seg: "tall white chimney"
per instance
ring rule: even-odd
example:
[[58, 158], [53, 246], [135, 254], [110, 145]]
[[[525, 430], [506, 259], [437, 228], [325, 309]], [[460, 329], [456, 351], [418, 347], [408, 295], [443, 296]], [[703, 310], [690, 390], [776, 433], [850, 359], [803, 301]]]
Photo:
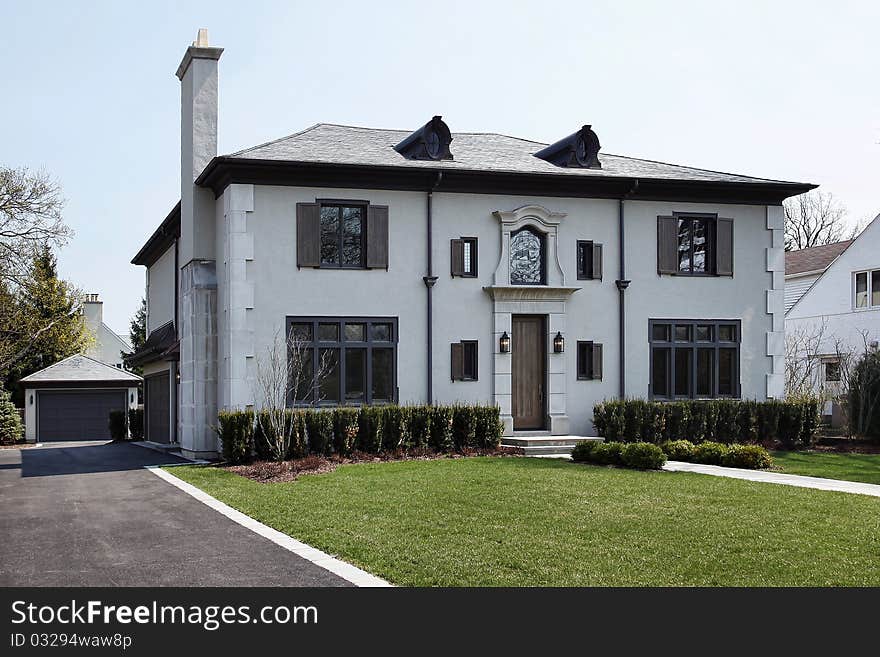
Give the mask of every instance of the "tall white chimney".
[[212, 191], [195, 187], [193, 182], [217, 153], [218, 113], [218, 61], [224, 49], [209, 46], [207, 29], [199, 29], [197, 40], [188, 47], [176, 72], [181, 82], [181, 231], [179, 259], [180, 266], [184, 266], [194, 259], [214, 259], [214, 200]]

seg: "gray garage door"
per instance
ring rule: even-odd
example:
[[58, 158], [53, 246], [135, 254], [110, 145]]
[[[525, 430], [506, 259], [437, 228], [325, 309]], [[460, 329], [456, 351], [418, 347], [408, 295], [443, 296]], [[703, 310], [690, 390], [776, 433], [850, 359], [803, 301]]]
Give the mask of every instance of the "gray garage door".
[[38, 416], [37, 437], [39, 441], [110, 440], [108, 419], [110, 410], [124, 410], [126, 406], [126, 390], [110, 389], [112, 390], [70, 391], [61, 392], [51, 391], [40, 391], [38, 399]]
[[145, 378], [145, 406], [147, 439], [154, 442], [167, 444], [171, 442], [170, 433], [170, 373], [164, 373]]

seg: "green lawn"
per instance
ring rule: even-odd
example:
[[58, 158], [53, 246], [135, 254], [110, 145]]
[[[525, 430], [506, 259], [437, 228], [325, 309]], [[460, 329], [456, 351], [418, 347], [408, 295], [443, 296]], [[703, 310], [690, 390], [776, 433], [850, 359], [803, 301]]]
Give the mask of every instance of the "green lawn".
[[168, 470], [260, 521], [400, 585], [616, 585], [880, 585], [880, 498], [758, 483], [687, 473], [645, 472], [578, 465], [550, 459], [476, 458], [346, 465], [329, 474], [304, 476], [288, 484], [260, 484], [214, 467], [184, 466]]
[[772, 452], [775, 466], [780, 468], [787, 473], [878, 484], [880, 484], [880, 454], [829, 453], [825, 452], [781, 452]]

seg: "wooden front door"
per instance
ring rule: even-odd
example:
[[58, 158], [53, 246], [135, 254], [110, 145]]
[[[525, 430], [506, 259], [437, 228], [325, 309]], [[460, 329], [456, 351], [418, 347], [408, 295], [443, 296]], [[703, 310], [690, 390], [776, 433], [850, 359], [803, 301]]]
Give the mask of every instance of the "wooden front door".
[[546, 344], [545, 317], [536, 315], [513, 315], [512, 322], [512, 403], [513, 426], [515, 430], [545, 429], [545, 358]]

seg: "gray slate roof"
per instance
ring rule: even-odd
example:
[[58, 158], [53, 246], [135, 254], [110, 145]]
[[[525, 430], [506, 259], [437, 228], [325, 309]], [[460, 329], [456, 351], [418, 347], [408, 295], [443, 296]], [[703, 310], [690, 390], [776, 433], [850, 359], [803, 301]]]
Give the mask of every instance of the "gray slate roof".
[[454, 160], [428, 161], [406, 159], [392, 148], [409, 135], [409, 131], [367, 128], [321, 123], [289, 136], [230, 154], [230, 158], [334, 164], [459, 170], [558, 175], [740, 183], [783, 183], [787, 182], [700, 169], [600, 152], [601, 169], [568, 168], [556, 166], [533, 155], [548, 144], [498, 134], [486, 133], [455, 133], [450, 147]]
[[135, 385], [142, 380], [139, 376], [121, 369], [106, 364], [84, 355], [78, 354], [69, 357], [39, 371], [21, 379], [21, 383], [90, 382], [118, 382], [122, 385], [127, 384]]

